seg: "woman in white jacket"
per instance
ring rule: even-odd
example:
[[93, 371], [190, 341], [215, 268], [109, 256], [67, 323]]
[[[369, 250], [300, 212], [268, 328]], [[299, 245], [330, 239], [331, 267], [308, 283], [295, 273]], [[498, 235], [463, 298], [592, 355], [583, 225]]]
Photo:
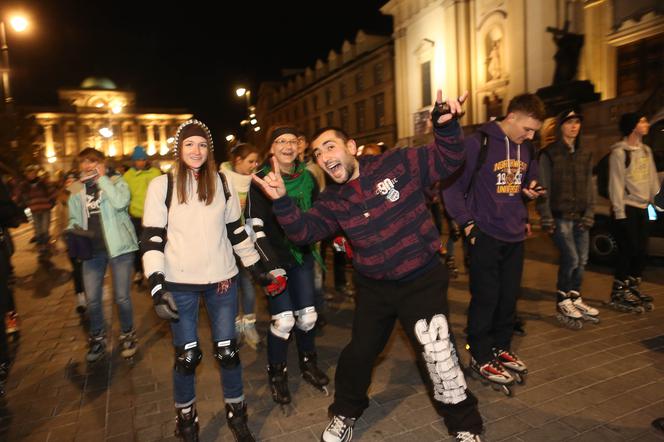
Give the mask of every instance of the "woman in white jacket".
[[218, 174], [213, 155], [212, 137], [207, 127], [199, 120], [188, 120], [177, 129], [174, 152], [176, 160], [172, 173], [155, 178], [149, 185], [146, 197], [143, 221], [144, 229], [141, 241], [143, 260], [157, 314], [162, 318], [170, 320], [176, 360], [173, 373], [174, 395], [176, 411], [176, 435], [187, 441], [198, 441], [198, 421], [195, 405], [195, 370], [202, 357], [197, 332], [199, 297], [204, 299], [210, 320], [215, 356], [220, 365], [227, 421], [237, 441], [254, 441], [247, 425], [247, 415], [243, 392], [242, 375], [234, 321], [237, 310], [237, 267], [233, 252], [267, 289], [269, 294], [276, 294], [285, 288], [285, 278], [277, 276], [278, 270], [265, 273], [265, 263], [269, 266], [272, 261], [264, 249], [257, 250], [245, 231], [241, 221], [241, 211], [238, 196], [232, 186], [228, 186], [223, 174]]

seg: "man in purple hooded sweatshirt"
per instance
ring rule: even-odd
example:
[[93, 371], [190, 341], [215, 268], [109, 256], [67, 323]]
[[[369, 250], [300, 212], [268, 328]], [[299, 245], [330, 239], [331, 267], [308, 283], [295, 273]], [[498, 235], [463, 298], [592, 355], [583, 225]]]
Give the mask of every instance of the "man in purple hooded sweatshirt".
[[486, 123], [473, 135], [465, 140], [466, 162], [464, 171], [460, 178], [443, 193], [449, 213], [463, 229], [468, 242], [470, 257], [470, 301], [467, 332], [471, 355], [471, 367], [487, 380], [507, 386], [520, 379], [527, 367], [510, 349], [515, 317], [517, 295], [520, 289], [528, 213], [526, 202], [537, 198], [546, 191], [537, 184], [537, 163], [531, 141], [546, 115], [544, 105], [536, 95], [524, 94], [514, 97], [509, 103], [506, 116], [503, 120]]

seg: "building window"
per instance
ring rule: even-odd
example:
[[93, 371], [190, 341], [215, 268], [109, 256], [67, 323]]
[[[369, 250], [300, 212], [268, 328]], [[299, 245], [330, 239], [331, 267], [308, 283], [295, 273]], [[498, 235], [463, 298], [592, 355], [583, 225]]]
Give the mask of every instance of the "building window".
[[374, 108], [375, 126], [377, 128], [385, 126], [385, 111], [384, 94], [380, 93], [373, 97], [374, 104]]
[[292, 119], [296, 120], [299, 119], [299, 108], [296, 103], [294, 106], [293, 112], [294, 118]]
[[431, 89], [431, 61], [426, 62], [421, 64], [421, 69], [422, 103], [422, 107], [430, 106], [432, 104]]
[[326, 113], [326, 122], [327, 126], [331, 126], [334, 125], [334, 113], [331, 111]]
[[347, 92], [346, 84], [345, 81], [341, 81], [339, 85], [339, 91], [340, 99], [342, 99], [346, 98]]
[[321, 120], [320, 116], [316, 116], [314, 119], [314, 131], [315, 131], [321, 128]]
[[308, 111], [308, 103], [306, 99], [304, 99], [302, 105], [304, 117], [305, 117], [305, 119], [309, 112]]
[[374, 65], [374, 83], [377, 84], [381, 84], [384, 80], [384, 68], [383, 63], [379, 62]]
[[363, 132], [366, 128], [366, 121], [365, 112], [366, 104], [364, 100], [361, 101], [356, 103], [355, 102], [356, 120], [356, 126], [357, 132]]
[[617, 52], [617, 88], [618, 96], [632, 95], [649, 90], [655, 89], [661, 82], [661, 74], [664, 69], [664, 34], [643, 39], [636, 42], [618, 47]]
[[355, 78], [356, 86], [356, 90], [358, 91], [362, 91], [364, 88], [364, 77], [362, 72], [361, 71], [357, 73]]
[[332, 93], [331, 89], [327, 88], [325, 92], [326, 98], [326, 103], [327, 105], [331, 105], [332, 103]]
[[349, 132], [349, 120], [349, 113], [348, 108], [349, 107], [345, 106], [339, 110], [340, 124], [341, 128], [345, 131]]
[[312, 99], [313, 109], [314, 111], [318, 111], [319, 109], [318, 97], [317, 95], [313, 95]]

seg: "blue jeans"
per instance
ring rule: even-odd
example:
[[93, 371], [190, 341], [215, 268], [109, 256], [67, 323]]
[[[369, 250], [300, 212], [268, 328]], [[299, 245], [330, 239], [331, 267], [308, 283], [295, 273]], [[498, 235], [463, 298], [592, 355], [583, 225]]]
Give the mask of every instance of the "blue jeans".
[[49, 231], [51, 216], [51, 211], [49, 210], [32, 213], [33, 220], [33, 224], [35, 236], [35, 240], [38, 245], [44, 245], [48, 244], [50, 235], [49, 236]]
[[130, 292], [131, 278], [133, 271], [134, 252], [127, 253], [110, 259], [105, 251], [95, 253], [91, 259], [83, 261], [83, 282], [88, 301], [88, 309], [90, 321], [90, 331], [92, 335], [97, 335], [103, 332], [105, 328], [105, 324], [103, 312], [103, 284], [107, 266], [110, 263], [112, 273], [115, 301], [118, 307], [121, 330], [127, 332], [133, 329], [133, 316]]
[[[175, 291], [171, 292], [178, 309], [179, 321], [170, 321], [174, 347], [183, 346], [188, 343], [199, 341], [197, 331], [199, 308], [199, 298], [203, 297], [210, 322], [212, 338], [214, 342], [236, 339], [235, 320], [238, 308], [237, 289], [237, 283], [235, 277], [226, 293], [217, 293], [216, 287], [204, 291], [194, 292]], [[243, 400], [242, 367], [239, 363], [235, 368], [221, 368], [221, 383], [226, 402], [237, 402]], [[176, 407], [185, 406], [195, 401], [195, 374], [187, 375], [179, 373], [173, 370], [174, 398]]]
[[[275, 297], [268, 297], [269, 310], [271, 315], [276, 315], [285, 311], [297, 311], [307, 307], [315, 306], [314, 273], [314, 263], [312, 254], [306, 254], [302, 263], [287, 270], [287, 289]], [[268, 360], [269, 364], [285, 363], [287, 359], [288, 341], [274, 335], [270, 332], [268, 336]], [[295, 325], [294, 329], [298, 352], [315, 352], [315, 330], [303, 331]]]
[[588, 229], [582, 227], [582, 222], [555, 218], [555, 229], [552, 236], [554, 242], [560, 251], [560, 261], [557, 284], [557, 289], [566, 293], [571, 290], [580, 291], [584, 270], [588, 260], [589, 244], [589, 233]]
[[240, 297], [244, 315], [253, 314], [255, 310], [256, 295], [253, 281], [248, 271], [238, 263], [239, 274], [238, 275], [239, 284], [238, 297]]

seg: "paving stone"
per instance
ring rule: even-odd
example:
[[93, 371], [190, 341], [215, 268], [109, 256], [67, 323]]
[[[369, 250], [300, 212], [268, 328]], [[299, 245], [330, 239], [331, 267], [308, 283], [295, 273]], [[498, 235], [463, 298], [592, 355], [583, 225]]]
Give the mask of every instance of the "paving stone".
[[576, 435], [576, 431], [572, 428], [559, 421], [546, 424], [541, 427], [529, 430], [517, 436], [525, 442], [550, 442], [568, 440]]

